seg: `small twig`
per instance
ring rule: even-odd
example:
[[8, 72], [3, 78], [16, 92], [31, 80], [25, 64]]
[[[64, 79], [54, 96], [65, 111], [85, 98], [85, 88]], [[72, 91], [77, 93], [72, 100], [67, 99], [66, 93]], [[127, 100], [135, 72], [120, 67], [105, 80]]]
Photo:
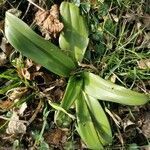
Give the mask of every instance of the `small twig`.
[[28, 12], [30, 8], [31, 4], [32, 3], [29, 3], [27, 8], [22, 18], [23, 19], [24, 19]]
[[120, 124], [121, 120], [120, 117], [115, 114], [115, 115], [108, 109], [105, 107], [105, 110], [113, 120], [117, 126], [118, 127], [120, 128]]
[[42, 101], [41, 99], [34, 113], [30, 119], [29, 118], [28, 125], [32, 123], [36, 117], [42, 105]]
[[31, 0], [28, 0], [29, 4], [30, 3], [39, 9], [43, 11], [45, 11], [45, 10], [36, 4]]

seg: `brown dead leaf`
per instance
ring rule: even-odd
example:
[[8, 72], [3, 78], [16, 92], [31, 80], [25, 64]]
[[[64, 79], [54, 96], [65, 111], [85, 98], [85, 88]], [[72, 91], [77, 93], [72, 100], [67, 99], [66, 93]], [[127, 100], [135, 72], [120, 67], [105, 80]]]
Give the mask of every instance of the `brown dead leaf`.
[[39, 9], [35, 15], [35, 21], [38, 26], [39, 26], [42, 33], [42, 35], [43, 35], [47, 38], [45, 39], [50, 39], [52, 37], [56, 38], [57, 34], [60, 33], [64, 26], [62, 25], [64, 24], [59, 21], [59, 13], [58, 6], [55, 4], [54, 4], [49, 11], [44, 11], [40, 10]]
[[142, 69], [150, 69], [150, 59], [143, 59], [139, 61], [137, 61], [137, 63], [139, 68]]
[[0, 22], [0, 34], [2, 32], [3, 34], [4, 28], [4, 20], [3, 20], [1, 21]]
[[18, 67], [17, 69], [19, 77], [22, 78], [29, 80], [33, 80], [35, 76], [39, 73], [39, 74], [42, 72], [38, 72], [40, 69], [41, 67], [42, 66], [35, 63], [30, 59], [26, 59], [24, 62], [24, 67], [20, 67], [22, 68]]
[[19, 87], [12, 89], [7, 92], [6, 94], [10, 100], [15, 101], [13, 100], [19, 99], [28, 91], [27, 87]]
[[29, 71], [28, 72], [28, 68], [23, 68], [19, 71], [22, 71], [18, 74], [22, 75], [20, 76], [24, 78], [24, 79], [31, 80], [31, 75]]
[[51, 144], [56, 146], [60, 146], [58, 145], [65, 143], [67, 139], [66, 133], [67, 134], [65, 131], [61, 131], [63, 130], [56, 128], [58, 129], [54, 129], [51, 131], [46, 133], [44, 137], [45, 137], [46, 142], [51, 145]]
[[131, 13], [127, 12], [124, 17], [123, 15], [123, 18], [127, 20], [129, 22], [135, 21], [137, 18], [136, 19], [136, 14], [135, 13]]
[[41, 65], [37, 64], [30, 59], [26, 59], [25, 62], [25, 68], [29, 68], [28, 69], [32, 67], [35, 68], [34, 71], [39, 71], [41, 67]]
[[150, 32], [149, 32], [145, 35], [144, 40], [145, 38], [144, 43], [145, 44], [141, 44], [150, 49]]
[[57, 88], [54, 92], [53, 96], [54, 96], [55, 101], [57, 101], [57, 102], [61, 100], [63, 96], [64, 92], [59, 88]]
[[144, 117], [144, 123], [142, 127], [142, 131], [144, 135], [148, 138], [150, 138], [150, 112], [147, 112]]
[[148, 29], [150, 29], [150, 14], [144, 14], [141, 19], [142, 19], [143, 24], [143, 28], [144, 27]]
[[5, 110], [3, 109], [7, 109], [12, 106], [13, 102], [12, 101], [8, 99], [9, 100], [1, 101], [0, 102], [0, 109]]
[[8, 56], [11, 54], [13, 48], [12, 47], [8, 42], [6, 39], [6, 38], [5, 39], [3, 36], [2, 41], [0, 45], [0, 47], [4, 53]]

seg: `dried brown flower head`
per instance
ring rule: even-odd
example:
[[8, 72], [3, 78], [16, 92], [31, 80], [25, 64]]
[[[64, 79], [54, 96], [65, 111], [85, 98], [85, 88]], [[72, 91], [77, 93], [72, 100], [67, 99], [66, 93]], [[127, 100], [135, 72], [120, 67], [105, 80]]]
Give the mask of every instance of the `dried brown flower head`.
[[54, 4], [49, 11], [44, 11], [40, 10], [39, 9], [35, 15], [35, 19], [36, 23], [40, 28], [41, 31], [44, 36], [45, 34], [46, 39], [49, 39], [53, 37], [56, 38], [57, 34], [60, 33], [64, 26], [63, 23], [62, 24], [59, 20], [59, 10], [57, 5], [55, 4]]

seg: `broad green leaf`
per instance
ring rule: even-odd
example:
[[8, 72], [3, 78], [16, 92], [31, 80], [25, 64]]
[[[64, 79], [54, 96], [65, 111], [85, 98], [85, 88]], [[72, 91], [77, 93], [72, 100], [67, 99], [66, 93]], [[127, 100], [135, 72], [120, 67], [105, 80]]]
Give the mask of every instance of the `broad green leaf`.
[[82, 93], [82, 91], [80, 95], [79, 95], [77, 100], [76, 101], [76, 107], [77, 123], [76, 128], [78, 132], [82, 139], [89, 149], [95, 149], [99, 150], [104, 148], [103, 147], [99, 139], [99, 137], [92, 121], [89, 110], [88, 109], [85, 99]]
[[8, 40], [13, 47], [19, 51], [25, 56], [30, 58], [37, 63], [40, 64], [49, 70], [59, 75], [64, 76], [69, 76], [70, 72], [76, 68], [76, 67], [74, 63], [71, 58], [67, 57], [60, 49], [51, 43], [45, 40], [34, 32], [30, 27], [18, 18], [11, 14], [7, 12], [6, 14], [5, 23], [5, 34]]
[[61, 48], [69, 53], [75, 61], [80, 62], [81, 62], [84, 56], [85, 51], [88, 45], [89, 40], [88, 37], [88, 28], [85, 22], [85, 19], [80, 15], [79, 8], [75, 5], [72, 3], [66, 2], [62, 2], [60, 8], [60, 14], [61, 14], [64, 25], [64, 29], [62, 33], [60, 35], [59, 39], [59, 43]]
[[84, 97], [84, 98], [86, 101], [88, 108], [90, 112], [91, 117], [94, 124], [96, 130], [99, 136], [101, 143], [104, 145], [110, 144], [112, 141], [112, 135], [111, 128], [106, 115], [103, 109], [97, 99], [93, 98], [94, 97], [89, 96], [85, 93], [83, 93]]
[[96, 98], [97, 99], [103, 100], [110, 101], [127, 105], [142, 105], [148, 102], [150, 99], [149, 95], [139, 93], [123, 87], [112, 83], [109, 81], [107, 81], [98, 76], [93, 74], [94, 73], [85, 72], [83, 76], [84, 76], [84, 91], [89, 95]]
[[[81, 77], [75, 76], [71, 76], [69, 80], [67, 86], [63, 99], [62, 99], [60, 107], [62, 107], [62, 108], [66, 110], [64, 111], [69, 111], [67, 110], [71, 107], [78, 96], [81, 90], [83, 83], [83, 79]], [[55, 121], [59, 126], [63, 126], [64, 118], [67, 116], [63, 113], [65, 112], [59, 111], [57, 113], [56, 111], [55, 117]]]

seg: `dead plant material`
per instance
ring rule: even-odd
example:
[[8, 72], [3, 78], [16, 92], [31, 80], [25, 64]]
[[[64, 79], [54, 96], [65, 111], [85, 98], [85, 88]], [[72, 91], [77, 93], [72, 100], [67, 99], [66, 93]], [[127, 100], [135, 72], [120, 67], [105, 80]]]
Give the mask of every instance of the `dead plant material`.
[[57, 102], [62, 100], [64, 92], [63, 94], [63, 91], [59, 88], [57, 88], [54, 92], [55, 101], [57, 101]]
[[13, 101], [17, 99], [19, 99], [23, 96], [25, 95], [28, 90], [26, 87], [19, 87], [12, 89], [9, 91], [8, 91], [6, 95], [7, 95], [9, 99]]
[[13, 48], [12, 47], [8, 42], [6, 39], [6, 37], [5, 39], [3, 36], [2, 41], [0, 45], [0, 47], [4, 53], [5, 53], [7, 57], [9, 57], [11, 53]]
[[139, 68], [142, 69], [150, 69], [150, 59], [143, 59], [139, 61], [137, 61], [137, 63]]
[[36, 14], [35, 15], [35, 21], [38, 26], [39, 26], [42, 33], [42, 35], [44, 35], [46, 39], [56, 38], [57, 34], [60, 33], [64, 26], [63, 23], [62, 24], [59, 20], [59, 12], [58, 5], [54, 4], [51, 8], [50, 10], [46, 11], [38, 10]]
[[7, 57], [5, 53], [3, 52], [1, 52], [0, 55], [0, 66], [4, 66], [7, 62]]
[[21, 75], [24, 79], [31, 80], [31, 75], [27, 68], [22, 68], [21, 71]]
[[146, 137], [147, 138], [149, 139], [150, 137], [150, 113], [148, 112], [147, 112], [144, 117], [144, 123], [142, 127], [142, 131], [143, 133]]
[[67, 134], [66, 136], [67, 133], [66, 132], [61, 130], [61, 129], [56, 128], [56, 129], [51, 130], [53, 131], [47, 132], [44, 136], [46, 141], [50, 146], [51, 144], [56, 146], [57, 147], [58, 147], [62, 144], [66, 142], [67, 138]]
[[26, 59], [24, 63], [24, 67], [20, 68], [18, 68], [18, 74], [20, 78], [28, 80], [34, 80], [35, 76], [39, 75], [40, 76], [41, 76], [42, 78], [43, 74], [44, 73], [40, 72], [39, 71], [41, 67], [41, 66], [35, 63], [31, 60], [30, 59]]
[[0, 34], [2, 32], [3, 34], [4, 28], [4, 20], [3, 20], [1, 21], [0, 22]]
[[10, 108], [13, 104], [14, 103], [10, 100], [8, 99], [4, 101], [0, 101], [0, 109], [4, 110]]
[[35, 119], [36, 118], [38, 113], [39, 113], [41, 108], [42, 108], [42, 103], [41, 99], [35, 111], [30, 119], [29, 118], [28, 125], [32, 123]]
[[26, 127], [23, 122], [22, 123], [19, 119], [19, 117], [17, 113], [17, 112], [14, 111], [11, 118], [10, 122], [8, 124], [8, 128], [6, 129], [6, 133], [9, 134], [14, 134], [25, 133], [26, 131]]

